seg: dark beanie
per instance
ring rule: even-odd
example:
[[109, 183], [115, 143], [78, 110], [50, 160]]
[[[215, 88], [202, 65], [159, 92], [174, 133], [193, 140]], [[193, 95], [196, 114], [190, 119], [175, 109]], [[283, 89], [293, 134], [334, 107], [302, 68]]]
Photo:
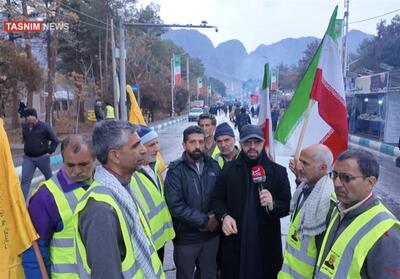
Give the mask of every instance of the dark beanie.
[[215, 131], [214, 136], [215, 139], [220, 136], [225, 135], [232, 136], [230, 137], [235, 137], [234, 132], [230, 125], [226, 122], [224, 122], [217, 126]]
[[37, 113], [36, 109], [32, 108], [26, 108], [24, 111], [24, 117], [33, 116], [37, 118]]

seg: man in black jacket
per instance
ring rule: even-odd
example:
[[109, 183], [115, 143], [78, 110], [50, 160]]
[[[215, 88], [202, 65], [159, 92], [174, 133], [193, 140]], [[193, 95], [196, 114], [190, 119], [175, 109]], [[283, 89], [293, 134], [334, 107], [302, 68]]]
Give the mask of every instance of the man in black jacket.
[[[289, 214], [290, 186], [285, 168], [269, 160], [264, 150], [263, 131], [256, 125], [245, 125], [240, 132], [240, 140], [242, 151], [236, 159], [226, 164], [217, 180], [211, 206], [215, 211], [217, 218], [222, 222], [221, 249], [221, 278], [232, 279], [238, 278], [242, 279], [249, 278], [255, 279], [276, 278], [282, 264], [282, 251], [280, 219]], [[252, 181], [251, 172], [254, 165], [264, 169], [266, 181], [263, 185], [258, 185]]]
[[210, 157], [204, 153], [205, 141], [204, 131], [199, 126], [190, 126], [184, 130], [183, 137], [183, 145], [184, 151], [181, 158], [171, 163], [166, 176], [165, 185], [165, 194], [167, 203], [173, 219], [173, 223], [176, 235], [174, 242], [174, 259], [177, 270], [177, 278], [193, 278], [194, 269], [196, 260], [198, 259], [201, 278], [216, 278], [216, 256], [218, 248], [219, 239], [218, 232], [218, 222], [210, 207], [210, 196], [214, 189], [214, 185], [220, 170], [218, 163]]
[[21, 186], [25, 199], [27, 198], [32, 179], [36, 168], [39, 168], [47, 180], [51, 178], [52, 174], [50, 166], [50, 156], [56, 149], [59, 142], [57, 137], [52, 129], [45, 123], [38, 120], [36, 110], [33, 108], [25, 108], [24, 114], [26, 122], [22, 127], [22, 133], [24, 144], [24, 152], [25, 154], [23, 158], [21, 181]]

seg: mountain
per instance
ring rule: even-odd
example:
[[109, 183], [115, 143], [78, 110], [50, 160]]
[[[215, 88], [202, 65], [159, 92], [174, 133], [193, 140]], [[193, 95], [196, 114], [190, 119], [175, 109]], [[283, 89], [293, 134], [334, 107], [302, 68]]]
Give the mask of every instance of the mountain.
[[[167, 40], [171, 40], [177, 45], [181, 47], [193, 57], [201, 59], [206, 69], [206, 74], [217, 78], [225, 82], [234, 82], [239, 83], [250, 78], [257, 79], [261, 79], [264, 63], [269, 62], [272, 68], [282, 63], [291, 66], [297, 64], [308, 44], [315, 40], [321, 40], [315, 37], [287, 38], [268, 45], [262, 44], [252, 52], [248, 54], [242, 43], [238, 40], [230, 40], [222, 43], [215, 47], [207, 36], [195, 30], [170, 30], [161, 37]], [[356, 53], [357, 49], [363, 40], [372, 38], [374, 36], [357, 30], [352, 30], [349, 32], [348, 45], [349, 53]]]

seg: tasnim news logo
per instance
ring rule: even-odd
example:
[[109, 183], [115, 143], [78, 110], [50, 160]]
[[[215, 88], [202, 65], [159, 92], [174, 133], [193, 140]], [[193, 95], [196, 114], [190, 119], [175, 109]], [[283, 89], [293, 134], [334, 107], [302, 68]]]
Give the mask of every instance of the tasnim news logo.
[[62, 31], [67, 32], [69, 29], [69, 23], [60, 22], [54, 23], [46, 23], [42, 21], [4, 21], [3, 24], [3, 30], [4, 32], [13, 33], [25, 33], [27, 32], [34, 33], [46, 31]]

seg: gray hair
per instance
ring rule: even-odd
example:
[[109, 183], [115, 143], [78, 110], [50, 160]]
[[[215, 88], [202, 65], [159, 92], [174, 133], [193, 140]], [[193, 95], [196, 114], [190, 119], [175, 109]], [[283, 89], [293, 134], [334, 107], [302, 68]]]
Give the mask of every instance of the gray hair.
[[92, 138], [94, 151], [97, 157], [98, 161], [102, 164], [107, 164], [108, 154], [111, 149], [120, 149], [123, 145], [127, 143], [128, 139], [128, 135], [136, 133], [137, 129], [137, 126], [127, 121], [115, 120], [105, 120], [107, 121], [102, 121], [96, 124], [94, 128]]
[[379, 165], [376, 159], [372, 153], [368, 151], [360, 149], [350, 149], [352, 150], [347, 150], [342, 153], [338, 156], [337, 161], [342, 161], [350, 159], [355, 159], [361, 172], [364, 177], [368, 177], [372, 176], [376, 177], [377, 180], [379, 176]]
[[75, 135], [70, 135], [68, 136], [62, 141], [61, 146], [61, 154], [64, 160], [64, 152], [67, 147], [71, 145], [72, 150], [73, 154], [75, 154], [79, 153], [83, 145], [86, 145], [91, 153], [92, 158], [95, 159], [96, 157], [95, 153], [94, 153], [92, 141], [87, 137], [83, 135], [77, 134], [73, 134]]
[[333, 155], [330, 149], [326, 146], [322, 144], [317, 144], [315, 147], [315, 161], [319, 164], [325, 164], [327, 167], [327, 172], [329, 172], [331, 170], [333, 162]]

